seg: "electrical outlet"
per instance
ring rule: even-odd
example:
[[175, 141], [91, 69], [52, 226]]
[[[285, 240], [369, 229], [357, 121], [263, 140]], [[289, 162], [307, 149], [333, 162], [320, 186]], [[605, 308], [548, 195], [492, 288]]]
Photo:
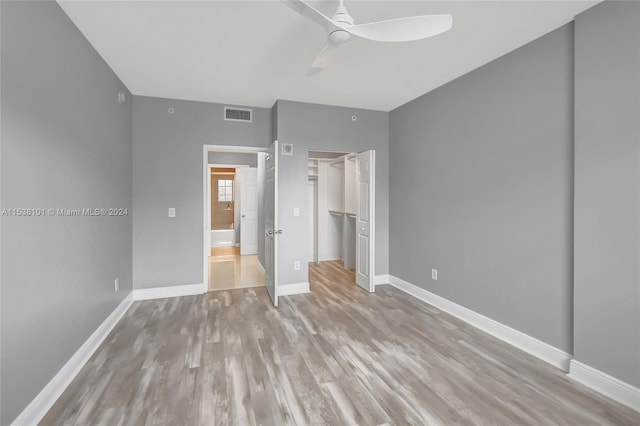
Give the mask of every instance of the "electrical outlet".
[[119, 278], [116, 278], [114, 282], [115, 293], [116, 292], [120, 291], [119, 290]]
[[168, 217], [173, 218], [175, 217], [176, 213], [176, 209], [174, 208], [169, 208], [168, 211]]
[[294, 270], [300, 270], [300, 261], [294, 261]]
[[300, 215], [300, 209], [298, 207], [294, 207], [293, 210], [293, 216], [295, 217], [299, 217]]
[[432, 280], [438, 280], [438, 270], [436, 269], [432, 269], [432, 272], [431, 276]]

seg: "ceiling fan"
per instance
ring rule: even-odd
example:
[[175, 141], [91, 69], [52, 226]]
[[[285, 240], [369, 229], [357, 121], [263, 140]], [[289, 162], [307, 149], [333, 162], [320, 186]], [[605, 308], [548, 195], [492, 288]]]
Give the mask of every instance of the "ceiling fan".
[[289, 7], [322, 27], [328, 33], [328, 40], [314, 60], [308, 75], [314, 75], [326, 68], [330, 63], [332, 54], [338, 46], [349, 41], [352, 35], [373, 41], [390, 42], [404, 42], [418, 40], [434, 36], [447, 31], [452, 28], [452, 16], [447, 14], [441, 15], [427, 15], [406, 17], [356, 25], [354, 20], [349, 14], [344, 4], [344, 0], [339, 0], [339, 4], [334, 14], [330, 18], [304, 0], [283, 0]]

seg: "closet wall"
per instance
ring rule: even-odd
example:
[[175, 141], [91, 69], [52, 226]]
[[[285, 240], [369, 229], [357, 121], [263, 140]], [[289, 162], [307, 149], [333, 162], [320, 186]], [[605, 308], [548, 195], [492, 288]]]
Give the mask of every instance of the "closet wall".
[[308, 165], [309, 173], [310, 221], [311, 225], [312, 255], [311, 261], [322, 261], [343, 260], [345, 269], [354, 269], [356, 250], [355, 244], [356, 232], [355, 224], [356, 214], [356, 179], [355, 154], [348, 154], [340, 155], [336, 158], [313, 158], [311, 152]]

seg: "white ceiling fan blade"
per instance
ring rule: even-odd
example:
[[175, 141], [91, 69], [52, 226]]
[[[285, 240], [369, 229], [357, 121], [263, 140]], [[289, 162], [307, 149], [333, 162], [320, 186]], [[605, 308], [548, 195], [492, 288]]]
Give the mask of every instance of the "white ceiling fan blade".
[[329, 66], [331, 62], [334, 53], [338, 45], [334, 43], [330, 40], [328, 40], [323, 47], [314, 60], [310, 69], [307, 74], [309, 76], [315, 75], [319, 73]]
[[447, 31], [452, 28], [452, 15], [425, 15], [423, 16], [417, 16], [401, 18], [350, 26], [337, 23], [333, 23], [352, 34], [367, 39], [375, 41], [392, 42], [401, 42], [418, 40], [434, 36]]
[[303, 0], [280, 0], [284, 3], [290, 8], [301, 15], [313, 21], [319, 25], [323, 28], [328, 28], [333, 22], [331, 19], [318, 10], [308, 3]]

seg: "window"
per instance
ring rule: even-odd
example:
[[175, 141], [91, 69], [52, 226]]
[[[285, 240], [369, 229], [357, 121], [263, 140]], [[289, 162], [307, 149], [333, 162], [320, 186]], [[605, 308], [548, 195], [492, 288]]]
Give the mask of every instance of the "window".
[[218, 202], [233, 202], [233, 180], [224, 180], [220, 179], [222, 180], [218, 180]]

